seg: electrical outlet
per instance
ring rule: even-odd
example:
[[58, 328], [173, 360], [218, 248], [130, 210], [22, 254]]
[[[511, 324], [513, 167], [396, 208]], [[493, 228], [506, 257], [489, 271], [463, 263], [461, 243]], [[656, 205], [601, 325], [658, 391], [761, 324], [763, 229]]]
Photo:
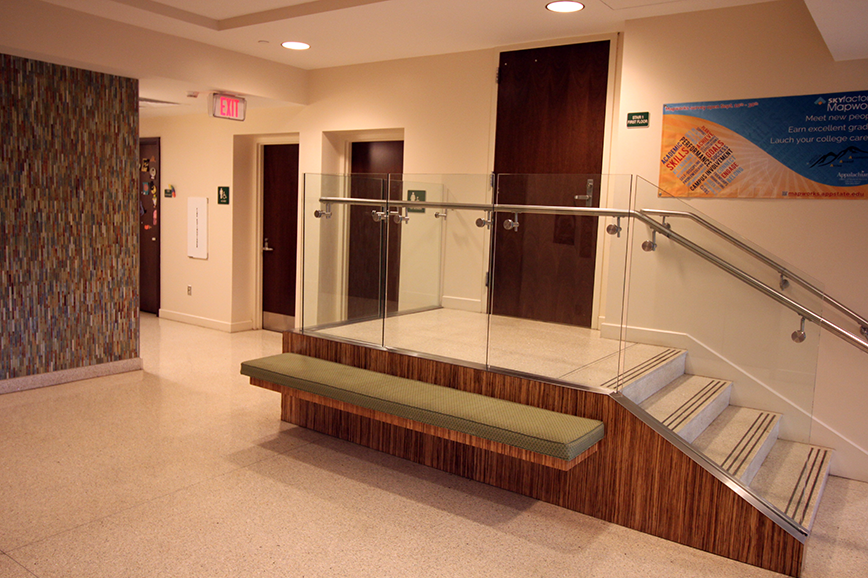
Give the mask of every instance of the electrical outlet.
[[192, 287], [193, 286], [189, 285], [187, 287], [187, 295], [190, 296], [192, 295]]

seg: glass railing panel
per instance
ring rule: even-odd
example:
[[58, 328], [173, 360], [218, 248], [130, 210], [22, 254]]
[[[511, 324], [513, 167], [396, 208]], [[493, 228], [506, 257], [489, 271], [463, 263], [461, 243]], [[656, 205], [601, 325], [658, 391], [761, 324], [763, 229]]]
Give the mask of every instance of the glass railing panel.
[[383, 321], [386, 310], [396, 306], [385, 299], [386, 289], [390, 283], [397, 287], [396, 279], [388, 279], [386, 264], [390, 257], [386, 240], [387, 218], [373, 218], [386, 213], [385, 203], [361, 205], [321, 202], [321, 198], [383, 200], [388, 190], [388, 175], [339, 175], [305, 174], [304, 181], [302, 296], [302, 329], [307, 332], [345, 338], [375, 345], [382, 345]]
[[[687, 349], [687, 373], [733, 381], [730, 404], [783, 414], [778, 438], [806, 443], [810, 438], [815, 381], [820, 335], [818, 325], [805, 323], [803, 340], [794, 340], [794, 333], [802, 330], [800, 314], [774, 298], [779, 295], [787, 302], [823, 315], [823, 297], [793, 282], [781, 284], [780, 273], [763, 261], [775, 261], [822, 290], [820, 283], [696, 210], [691, 204], [669, 197], [648, 181], [637, 179], [635, 206], [639, 211], [670, 211], [691, 213], [726, 234], [729, 240], [691, 218], [667, 217], [671, 239], [658, 232], [655, 237], [648, 225], [637, 222], [633, 242], [625, 328], [627, 339]], [[678, 239], [697, 246], [722, 263], [722, 267], [692, 250]], [[654, 218], [663, 223], [659, 212]]]
[[[753, 498], [800, 529], [800, 523], [786, 514], [792, 500], [791, 489], [805, 464], [794, 458], [804, 450], [789, 442], [808, 443], [811, 435], [814, 389], [821, 331], [815, 323], [802, 324], [801, 311], [822, 317], [825, 308], [821, 284], [697, 210], [694, 203], [674, 199], [647, 181], [637, 179], [634, 194], [634, 209], [642, 213], [635, 225], [628, 279], [624, 329], [627, 339], [686, 349], [685, 373], [733, 382], [727, 410], [689, 444], [718, 466], [719, 474], [742, 486]], [[743, 419], [757, 427], [773, 424], [768, 415], [780, 414], [777, 439], [767, 458], [762, 450], [750, 470], [741, 470], [741, 464], [751, 463], [753, 448], [770, 448], [769, 442], [740, 447], [738, 439], [759, 439], [745, 426], [730, 428]], [[761, 469], [754, 478], [752, 474], [765, 459], [774, 463], [774, 476]], [[781, 268], [799, 277], [801, 284], [781, 280]], [[642, 404], [654, 416], [653, 397]], [[636, 402], [629, 383], [621, 391]], [[792, 479], [785, 479], [788, 469], [793, 471]], [[666, 226], [662, 220], [663, 212], [668, 213]], [[817, 289], [806, 289], [807, 282]], [[643, 221], [650, 216], [655, 222]]]
[[393, 238], [390, 231], [389, 243], [400, 243], [400, 276], [396, 311], [390, 312], [385, 321], [384, 344], [388, 347], [469, 363], [486, 364], [487, 340], [486, 287], [488, 228], [477, 226], [477, 219], [486, 219], [486, 211], [478, 209], [456, 208], [455, 205], [491, 204], [491, 189], [489, 175], [402, 175], [400, 182], [401, 200], [412, 202], [414, 206], [389, 205], [392, 213], [400, 212], [401, 224], [398, 239]]
[[[612, 387], [617, 383], [620, 363], [620, 319], [604, 319], [601, 305], [610, 294], [619, 302], [625, 268], [627, 219], [622, 220], [623, 236], [610, 236], [605, 233], [606, 226], [616, 220], [598, 215], [567, 214], [569, 209], [597, 209], [601, 204], [610, 206], [620, 187], [622, 197], [629, 197], [631, 176], [571, 175], [511, 175], [498, 175], [497, 202], [501, 210], [496, 215], [492, 237], [491, 314], [489, 334], [489, 364], [493, 367], [589, 386]], [[568, 209], [561, 214], [547, 214], [547, 210], [527, 207], [542, 206]], [[608, 338], [601, 335], [601, 325], [610, 323]], [[518, 207], [517, 212], [502, 210], [510, 204]], [[617, 307], [612, 310], [617, 317], [621, 309]], [[613, 279], [618, 288], [608, 285]]]

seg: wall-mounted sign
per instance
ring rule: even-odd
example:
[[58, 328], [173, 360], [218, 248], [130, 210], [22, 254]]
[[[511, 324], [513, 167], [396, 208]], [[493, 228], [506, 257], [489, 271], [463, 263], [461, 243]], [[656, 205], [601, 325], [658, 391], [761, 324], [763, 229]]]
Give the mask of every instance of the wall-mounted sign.
[[[407, 201], [413, 201], [424, 202], [426, 199], [426, 190], [407, 190]], [[408, 207], [407, 210], [408, 213], [425, 213], [425, 207]]]
[[868, 92], [854, 92], [730, 101], [666, 104], [663, 111], [663, 137], [661, 153], [660, 188], [670, 195], [690, 197], [812, 198], [817, 199], [868, 199]]
[[217, 203], [223, 205], [229, 205], [229, 186], [224, 187], [218, 187]]
[[650, 122], [650, 112], [632, 112], [627, 114], [627, 128], [648, 127]]
[[240, 121], [244, 121], [246, 114], [246, 100], [243, 98], [226, 94], [214, 93], [212, 97], [211, 115], [218, 118], [223, 118]]

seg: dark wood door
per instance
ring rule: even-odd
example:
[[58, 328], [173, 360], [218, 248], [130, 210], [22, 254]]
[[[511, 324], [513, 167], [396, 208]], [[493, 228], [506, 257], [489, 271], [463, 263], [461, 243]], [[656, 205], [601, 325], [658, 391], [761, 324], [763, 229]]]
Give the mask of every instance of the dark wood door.
[[[500, 61], [495, 152], [495, 171], [498, 175], [497, 202], [503, 204], [530, 204], [576, 206], [599, 206], [608, 76], [609, 41], [501, 53]], [[593, 302], [597, 229], [597, 218], [520, 214], [518, 230], [504, 230], [504, 220], [516, 218], [511, 214], [498, 214], [495, 222], [491, 295], [491, 311], [495, 314], [590, 327]]]
[[[348, 270], [348, 319], [361, 319], [378, 317], [398, 309], [401, 227], [391, 220], [376, 222], [371, 218], [372, 207], [353, 206], [350, 210]], [[350, 193], [352, 197], [379, 199], [401, 199], [401, 175], [403, 171], [403, 141], [381, 141], [377, 142], [354, 142], [351, 146], [351, 162]]]
[[263, 150], [263, 229], [262, 249], [263, 253], [262, 284], [263, 328], [281, 331], [292, 329], [294, 325], [296, 289], [299, 148], [298, 144], [264, 145]]
[[140, 306], [141, 311], [159, 314], [160, 304], [160, 226], [161, 222], [160, 207], [160, 138], [141, 138], [140, 142], [139, 199], [139, 213], [140, 217], [139, 238], [140, 259], [139, 284]]

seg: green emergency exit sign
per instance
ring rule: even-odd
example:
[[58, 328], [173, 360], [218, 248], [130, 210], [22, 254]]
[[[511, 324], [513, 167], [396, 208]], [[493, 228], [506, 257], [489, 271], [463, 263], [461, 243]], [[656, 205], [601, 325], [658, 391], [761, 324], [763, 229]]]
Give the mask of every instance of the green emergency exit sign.
[[649, 127], [649, 119], [650, 117], [649, 112], [632, 112], [627, 114], [627, 128]]

